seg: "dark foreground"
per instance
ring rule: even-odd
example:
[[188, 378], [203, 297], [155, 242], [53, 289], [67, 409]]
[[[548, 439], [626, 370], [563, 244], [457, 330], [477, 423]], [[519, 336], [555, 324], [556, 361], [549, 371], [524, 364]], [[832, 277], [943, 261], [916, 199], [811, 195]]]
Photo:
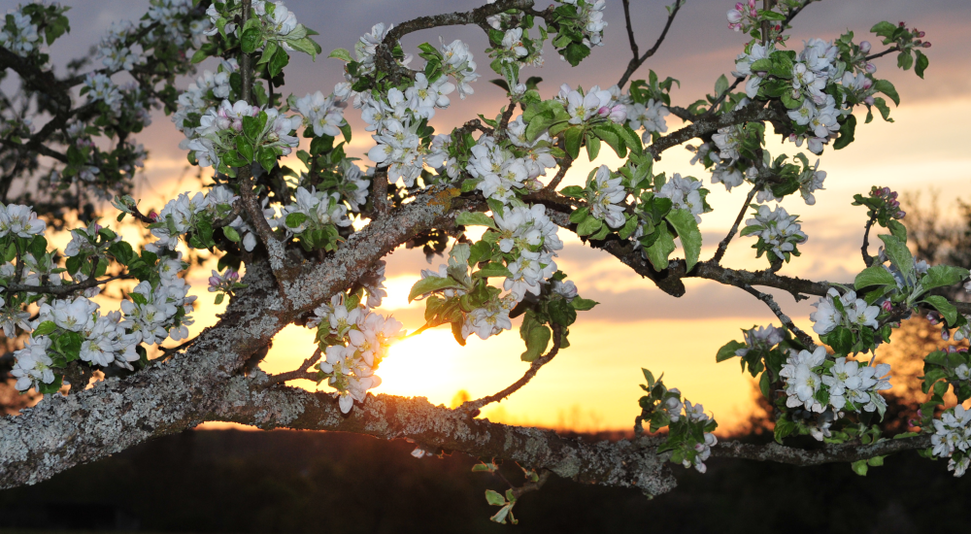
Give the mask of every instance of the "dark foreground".
[[[96, 464], [79, 467], [37, 486], [0, 491], [0, 530], [20, 529], [109, 531], [252, 532], [418, 533], [441, 532], [604, 532], [612, 534], [652, 531], [683, 532], [818, 532], [965, 532], [971, 515], [967, 502], [971, 479], [952, 479], [942, 462], [929, 462], [912, 453], [887, 459], [886, 466], [872, 469], [866, 478], [855, 476], [847, 465], [799, 468], [742, 461], [710, 463], [706, 476], [675, 466], [680, 488], [650, 501], [635, 491], [581, 485], [554, 477], [539, 492], [525, 495], [514, 509], [520, 525], [496, 525], [487, 520], [497, 509], [486, 504], [483, 493], [488, 487], [502, 491], [508, 487], [493, 475], [469, 471], [476, 461], [463, 455], [415, 459], [409, 454], [414, 446], [401, 441], [390, 443], [355, 435], [288, 432], [196, 431], [157, 440]], [[522, 481], [521, 472], [513, 463], [502, 470], [514, 484]]]

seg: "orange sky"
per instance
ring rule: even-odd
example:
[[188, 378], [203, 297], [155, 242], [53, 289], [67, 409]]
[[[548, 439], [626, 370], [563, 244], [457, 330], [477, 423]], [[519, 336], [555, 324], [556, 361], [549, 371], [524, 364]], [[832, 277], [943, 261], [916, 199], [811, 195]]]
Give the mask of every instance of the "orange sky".
[[[775, 318], [746, 292], [691, 280], [684, 298], [671, 299], [604, 254], [588, 249], [561, 229], [566, 246], [557, 261], [585, 296], [602, 302], [593, 312], [583, 312], [571, 331], [571, 347], [558, 355], [528, 386], [503, 403], [483, 410], [493, 420], [592, 430], [630, 428], [638, 411], [640, 367], [647, 367], [694, 402], [701, 402], [725, 428], [746, 415], [752, 394], [749, 378], [740, 374], [736, 361], [714, 364], [715, 350], [730, 339], [740, 339], [739, 329], [770, 322]], [[859, 244], [865, 210], [849, 207], [853, 195], [877, 184], [910, 192], [935, 187], [948, 199], [970, 193], [971, 152], [961, 149], [965, 125], [971, 124], [971, 65], [964, 33], [971, 19], [967, 3], [947, 0], [928, 2], [875, 1], [814, 5], [797, 21], [793, 48], [819, 28], [819, 36], [831, 39], [849, 25], [860, 34], [880, 18], [904, 19], [926, 31], [934, 44], [925, 82], [910, 73], [894, 72], [892, 60], [881, 63], [878, 74], [894, 80], [903, 101], [892, 125], [876, 121], [857, 130], [857, 142], [841, 152], [825, 151], [820, 167], [829, 173], [815, 206], [806, 206], [798, 197], [783, 204], [790, 213], [800, 213], [809, 241], [800, 247], [804, 254], [782, 270], [785, 274], [848, 282], [861, 267]], [[527, 366], [518, 359], [523, 347], [515, 329], [486, 342], [474, 339], [462, 350], [444, 328], [397, 345], [377, 373], [385, 380], [377, 392], [427, 396], [431, 402], [449, 404], [461, 389], [475, 398], [493, 393], [519, 378]], [[719, 74], [728, 73], [744, 39], [725, 28], [724, 13], [733, 2], [691, 2], [651, 68], [683, 80], [682, 89], [674, 93], [676, 104], [686, 105], [710, 90]], [[370, 28], [372, 13], [381, 13], [393, 20], [446, 10], [444, 1], [426, 1], [405, 5], [371, 0], [334, 6], [348, 23], [335, 27], [311, 2], [287, 1], [300, 20], [320, 32], [323, 48], [351, 47], [356, 36]], [[607, 45], [573, 72], [565, 69], [547, 47], [547, 66], [535, 73], [547, 79], [540, 87], [548, 97], [561, 82], [613, 84], [629, 54], [617, 3], [609, 1]], [[174, 183], [185, 167], [184, 154], [176, 148], [180, 136], [163, 116], [140, 137], [154, 156], [145, 167], [148, 180], [138, 187], [143, 199], [169, 197], [192, 182]], [[425, 263], [420, 252], [399, 250], [388, 259], [389, 297], [385, 308], [413, 330], [421, 325], [421, 307], [407, 305], [405, 295]], [[481, 78], [475, 96], [436, 116], [434, 124], [441, 132], [467, 119], [472, 111], [493, 115], [501, 104], [499, 92], [491, 90], [485, 57], [479, 52]], [[263, 369], [275, 373], [295, 369], [313, 349], [311, 332], [292, 326], [278, 336]], [[287, 85], [296, 94], [327, 88], [341, 78], [336, 60], [294, 58]], [[744, 197], [744, 191], [729, 196], [719, 185], [709, 186], [715, 212], [703, 216], [704, 259], [728, 229]], [[83, 17], [70, 38], [86, 45], [121, 12], [139, 13], [133, 2], [107, 2], [99, 10], [74, 10], [71, 15]], [[761, 269], [765, 260], [754, 261], [753, 239], [737, 238], [722, 265]], [[687, 152], [675, 147], [655, 169], [708, 178], [702, 168], [687, 166]], [[639, 26], [653, 32], [663, 24], [662, 10], [653, 4], [634, 13]], [[195, 332], [216, 320], [211, 294], [202, 292]], [[778, 300], [801, 327], [810, 328], [808, 302], [794, 306], [791, 297]], [[369, 140], [352, 110], [347, 117], [356, 128], [353, 149], [362, 155]], [[581, 184], [592, 164], [579, 160], [566, 181]], [[619, 161], [605, 148], [598, 163], [616, 167]], [[466, 28], [439, 31], [448, 39], [469, 34]], [[207, 273], [199, 272], [190, 282], [203, 292]], [[654, 41], [654, 34], [644, 33], [642, 49]], [[783, 148], [773, 140], [768, 149], [775, 155]], [[467, 9], [475, 4], [448, 4], [451, 9]], [[426, 32], [421, 39], [437, 42], [437, 36]], [[672, 118], [669, 132], [679, 124]]]

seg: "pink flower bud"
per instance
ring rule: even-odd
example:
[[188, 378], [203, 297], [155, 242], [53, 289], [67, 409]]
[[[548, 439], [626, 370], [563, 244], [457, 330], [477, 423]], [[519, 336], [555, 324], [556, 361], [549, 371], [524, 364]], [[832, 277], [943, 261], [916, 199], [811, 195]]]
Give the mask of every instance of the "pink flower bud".
[[923, 31], [921, 31], [917, 33], [917, 37], [921, 38], [925, 37], [925, 32]]
[[872, 73], [876, 72], [877, 68], [873, 63], [868, 62], [865, 67], [866, 72], [872, 74]]
[[869, 51], [871, 50], [872, 46], [870, 42], [868, 41], [861, 41], [859, 45], [860, 49], [861, 52], [865, 54], [870, 52]]
[[153, 210], [146, 216], [153, 221], [153, 222], [158, 220], [158, 213]]
[[924, 48], [929, 48], [931, 47], [931, 43], [929, 42], [925, 42], [920, 45]]
[[610, 110], [609, 118], [614, 122], [620, 124], [626, 120], [627, 116], [627, 109], [625, 105], [621, 104], [615, 104]]
[[218, 287], [221, 283], [221, 281], [218, 275], [214, 275], [210, 277], [209, 277], [208, 281], [209, 285], [210, 288], [214, 288]]
[[892, 304], [888, 299], [881, 304], [882, 309], [887, 312], [893, 311], [892, 310]]

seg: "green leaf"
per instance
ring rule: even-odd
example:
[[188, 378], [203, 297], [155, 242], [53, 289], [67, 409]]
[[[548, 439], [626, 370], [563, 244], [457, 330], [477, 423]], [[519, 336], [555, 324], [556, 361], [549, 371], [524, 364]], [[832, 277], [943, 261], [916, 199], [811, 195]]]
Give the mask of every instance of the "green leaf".
[[585, 191], [582, 187], [578, 186], [569, 186], [560, 190], [560, 194], [573, 198], [581, 198], [585, 197]]
[[[240, 242], [241, 237], [236, 229], [230, 226], [223, 227], [223, 232], [226, 238], [233, 242]], [[290, 215], [295, 215], [294, 213]]]
[[512, 273], [500, 262], [491, 262], [485, 267], [473, 273], [473, 276], [477, 278], [498, 277], [512, 277]]
[[716, 80], [715, 89], [715, 96], [720, 95], [728, 90], [729, 84], [727, 77], [723, 74]]
[[905, 71], [910, 69], [914, 62], [914, 59], [910, 51], [903, 51], [898, 54], [897, 61], [898, 67]]
[[969, 273], [967, 269], [942, 264], [930, 267], [927, 272], [921, 280], [921, 286], [926, 290], [944, 286], [951, 286], [960, 282], [968, 277]]
[[557, 299], [550, 302], [547, 309], [553, 322], [565, 327], [572, 325], [576, 320], [577, 317], [575, 308], [564, 300]]
[[263, 39], [261, 31], [255, 27], [248, 27], [242, 34], [240, 41], [242, 51], [247, 54], [252, 53], [261, 47], [263, 43]]
[[924, 298], [923, 302], [932, 306], [942, 315], [949, 325], [953, 326], [957, 319], [957, 308], [944, 297], [937, 295], [931, 295]]
[[349, 51], [345, 49], [341, 48], [337, 48], [331, 52], [328, 56], [330, 58], [336, 58], [349, 63], [355, 60], [351, 56]]
[[891, 232], [891, 234], [899, 239], [906, 244], [907, 240], [907, 230], [905, 226], [898, 221], [891, 219], [888, 223], [887, 227]]
[[[532, 362], [541, 356], [545, 351], [551, 338], [552, 332], [548, 326], [534, 322], [526, 332], [523, 332], [521, 327], [521, 334], [526, 343], [526, 350], [521, 356], [522, 361]], [[526, 323], [524, 320], [524, 327]]]
[[914, 268], [914, 260], [907, 246], [898, 238], [892, 235], [881, 235], [877, 236], [885, 243], [885, 251], [891, 262], [907, 279], [912, 276]]
[[874, 101], [873, 105], [879, 110], [882, 118], [887, 122], [895, 122], [890, 117], [890, 110], [883, 98], [877, 97]]
[[579, 297], [575, 297], [571, 302], [574, 309], [578, 311], [586, 311], [591, 309], [599, 303], [590, 299], [586, 299]]
[[602, 220], [590, 215], [588, 215], [577, 227], [576, 234], [582, 237], [590, 235], [600, 231], [604, 224]]
[[563, 57], [569, 62], [571, 66], [576, 66], [585, 58], [590, 55], [591, 51], [588, 47], [581, 43], [571, 42], [563, 51]]
[[623, 141], [626, 147], [630, 149], [633, 154], [640, 155], [643, 153], [643, 147], [640, 136], [627, 125], [622, 126], [618, 125], [616, 131]]
[[914, 50], [916, 58], [915, 67], [915, 72], [920, 78], [924, 79], [924, 73], [926, 69], [929, 65], [929, 60], [926, 55], [919, 50]]
[[254, 151], [250, 140], [245, 136], [236, 136], [235, 145], [237, 150], [244, 160], [251, 162], [253, 161]]
[[32, 336], [36, 337], [41, 336], [48, 335], [57, 330], [57, 325], [52, 321], [45, 321], [40, 324], [37, 329], [32, 332]]
[[860, 476], [866, 476], [868, 469], [867, 461], [866, 459], [852, 462], [851, 467], [854, 473]]
[[874, 25], [870, 30], [870, 32], [882, 36], [889, 36], [897, 29], [897, 25], [886, 21], [882, 21]]
[[583, 126], [573, 126], [564, 131], [565, 139], [565, 148], [567, 153], [571, 158], [576, 159], [579, 155], [581, 145], [583, 138]]
[[884, 268], [882, 264], [874, 264], [858, 274], [855, 279], [854, 284], [854, 288], [858, 291], [865, 287], [891, 285], [896, 287], [896, 281], [893, 276]]
[[306, 214], [299, 212], [295, 212], [287, 215], [285, 222], [286, 226], [290, 228], [297, 228], [301, 226], [308, 218]]
[[[284, 67], [289, 63], [289, 56], [283, 47], [277, 47], [272, 56], [269, 62], [269, 73], [271, 78], [275, 78], [282, 72]], [[264, 54], [265, 56], [268, 52], [268, 49]]]
[[504, 506], [506, 502], [505, 498], [499, 493], [491, 489], [487, 489], [485, 493], [486, 498], [487, 502], [491, 505], [498, 506]]
[[596, 159], [599, 153], [601, 145], [600, 139], [594, 135], [589, 132], [586, 136], [586, 144], [588, 159], [592, 162]]
[[746, 343], [733, 340], [721, 347], [716, 354], [716, 362], [721, 362], [732, 358], [736, 356], [736, 351], [743, 348], [747, 347]]
[[277, 162], [277, 154], [271, 149], [267, 147], [263, 147], [259, 152], [258, 156], [260, 165], [262, 166], [265, 171], [270, 172], [275, 166]]
[[464, 226], [486, 226], [493, 229], [497, 229], [496, 225], [493, 219], [484, 213], [478, 212], [464, 212], [456, 215], [456, 224]]
[[857, 121], [854, 115], [849, 115], [841, 126], [839, 132], [839, 136], [833, 144], [834, 149], [837, 150], [844, 148], [854, 141], [854, 137]]
[[881, 79], [874, 82], [873, 89], [883, 93], [891, 99], [897, 107], [899, 104], [899, 96], [892, 83], [887, 80]]
[[656, 271], [661, 271], [667, 268], [669, 255], [675, 250], [674, 238], [667, 228], [665, 224], [660, 224], [657, 228], [655, 232], [658, 236], [653, 244], [646, 249], [648, 258]]
[[443, 289], [467, 289], [463, 284], [450, 277], [445, 277], [431, 276], [418, 281], [414, 284], [409, 294], [409, 303], [419, 296]]
[[702, 236], [694, 217], [687, 209], [678, 209], [670, 211], [665, 218], [676, 230], [680, 239], [686, 255], [686, 272], [690, 272], [699, 259], [702, 242]]

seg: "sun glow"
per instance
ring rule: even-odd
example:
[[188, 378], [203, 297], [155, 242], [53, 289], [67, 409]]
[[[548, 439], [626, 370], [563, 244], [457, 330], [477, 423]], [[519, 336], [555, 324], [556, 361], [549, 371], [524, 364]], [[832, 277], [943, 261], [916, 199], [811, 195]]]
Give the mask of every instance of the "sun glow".
[[459, 352], [461, 348], [452, 336], [451, 331], [443, 328], [424, 332], [420, 335], [399, 341], [390, 347], [388, 357], [383, 360], [377, 373], [382, 379], [382, 384], [376, 390], [383, 393], [406, 396], [427, 396], [432, 403], [448, 403], [456, 393], [455, 377], [459, 372], [461, 361]]

